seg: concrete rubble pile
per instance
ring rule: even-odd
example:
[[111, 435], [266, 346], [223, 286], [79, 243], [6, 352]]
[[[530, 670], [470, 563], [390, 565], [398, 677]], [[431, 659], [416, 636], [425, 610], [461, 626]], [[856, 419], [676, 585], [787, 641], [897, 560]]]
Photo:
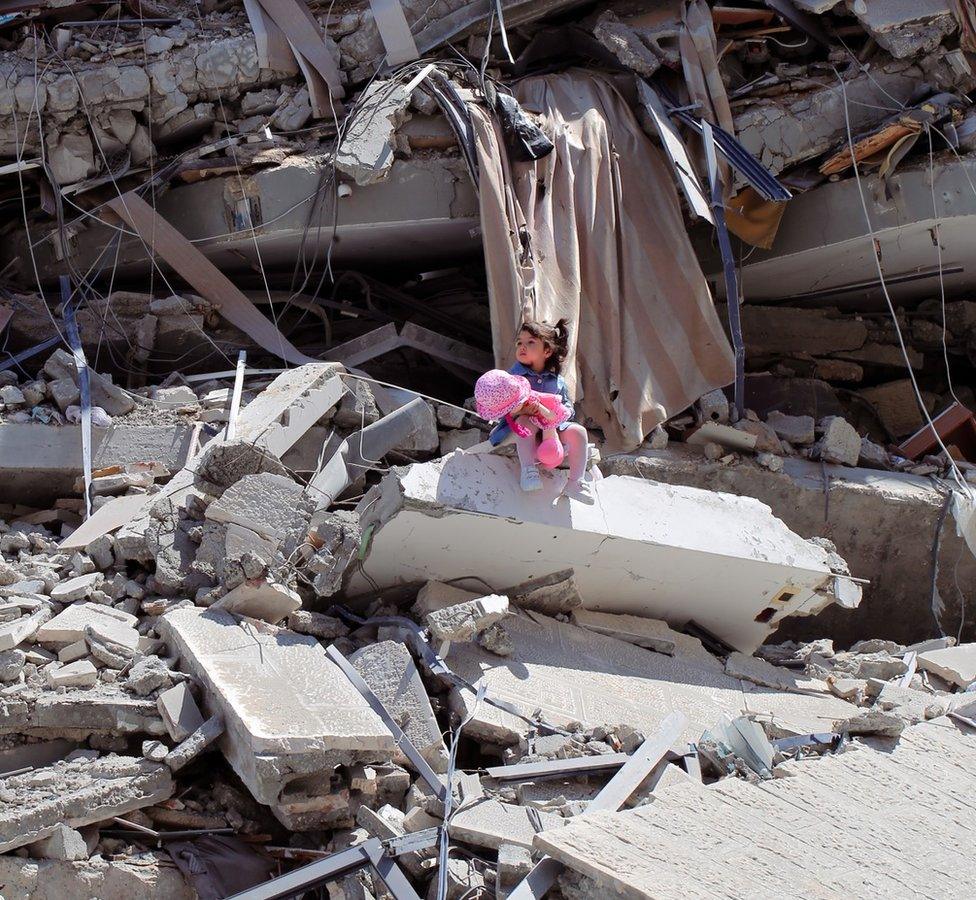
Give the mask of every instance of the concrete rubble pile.
[[[240, 409], [237, 440], [220, 433], [164, 484], [133, 484], [107, 498], [86, 523], [58, 513], [11, 515], [0, 534], [2, 766], [5, 804], [0, 874], [17, 896], [76, 896], [123, 883], [137, 896], [193, 896], [206, 888], [180, 864], [187, 840], [206, 861], [209, 841], [224, 840], [240, 858], [323, 862], [377, 838], [418, 896], [434, 895], [439, 883], [438, 840], [449, 840], [446, 895], [507, 896], [546, 853], [566, 866], [553, 891], [595, 897], [591, 869], [571, 838], [589, 817], [670, 810], [671, 798], [741, 779], [759, 783], [827, 762], [806, 761], [936, 726], [942, 733], [976, 726], [968, 687], [976, 683], [976, 646], [943, 638], [908, 647], [888, 640], [864, 640], [841, 652], [830, 641], [763, 643], [785, 615], [859, 600], [842, 559], [824, 544], [800, 539], [754, 500], [616, 475], [596, 481], [596, 502], [518, 500], [510, 459], [470, 450], [392, 470], [358, 500], [328, 504], [277, 457], [360, 395], [345, 390], [341, 366], [317, 364], [286, 371]], [[746, 545], [727, 543], [722, 598], [708, 599], [709, 576], [684, 567], [706, 567], [731, 514], [751, 536]], [[330, 897], [381, 896], [389, 884], [373, 870], [330, 881]], [[639, 769], [608, 813], [601, 800], [625, 765]], [[631, 599], [612, 568], [648, 559]], [[709, 511], [683, 536], [679, 524], [695, 509]], [[634, 521], [613, 521], [626, 493]], [[576, 546], [591, 533], [606, 559]], [[373, 423], [402, 438], [392, 414]]]
[[[955, 894], [976, 875], [966, 838], [975, 832], [976, 616], [966, 607], [976, 570], [976, 308], [969, 262], [976, 214], [976, 17], [964, 2], [607, 0], [596, 3], [265, 0], [90, 4], [49, 0], [0, 15], [0, 197], [9, 207], [0, 244], [0, 899], [325, 897], [346, 900]], [[567, 463], [541, 472], [541, 490], [522, 490], [517, 448], [477, 414], [472, 388], [479, 373], [510, 364], [508, 292], [520, 317], [573, 311], [564, 373], [589, 438], [583, 492], [572, 493]], [[660, 164], [666, 182], [643, 198], [680, 222], [673, 255], [628, 223], [637, 186], [623, 165], [630, 156]], [[557, 111], [526, 99], [549, 77], [575, 98]], [[645, 257], [656, 280], [624, 300], [633, 255]], [[608, 203], [616, 231], [591, 244]], [[606, 167], [573, 169], [607, 145]]]

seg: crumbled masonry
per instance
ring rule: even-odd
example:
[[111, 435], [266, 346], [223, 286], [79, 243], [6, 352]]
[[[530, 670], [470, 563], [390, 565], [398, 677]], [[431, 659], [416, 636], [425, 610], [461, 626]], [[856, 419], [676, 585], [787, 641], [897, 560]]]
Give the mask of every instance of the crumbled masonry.
[[[334, 900], [592, 900], [602, 898], [963, 896], [971, 882], [976, 776], [976, 322], [976, 12], [963, 0], [663, 0], [497, 0], [334, 0], [167, 0], [89, 5], [29, 0], [0, 17], [0, 392], [0, 900], [190, 900], [317, 895]], [[521, 322], [536, 319], [551, 357], [519, 356], [534, 389], [554, 362], [588, 441], [581, 485], [565, 461], [520, 489], [527, 449], [478, 415], [472, 388], [483, 371], [513, 366]]]

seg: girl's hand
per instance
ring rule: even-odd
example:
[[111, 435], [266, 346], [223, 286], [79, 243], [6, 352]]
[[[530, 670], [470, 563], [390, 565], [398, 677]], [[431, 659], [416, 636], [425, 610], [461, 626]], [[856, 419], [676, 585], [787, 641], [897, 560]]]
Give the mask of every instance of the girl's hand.
[[519, 415], [536, 416], [543, 414], [543, 408], [536, 401], [528, 400], [523, 404], [518, 413]]

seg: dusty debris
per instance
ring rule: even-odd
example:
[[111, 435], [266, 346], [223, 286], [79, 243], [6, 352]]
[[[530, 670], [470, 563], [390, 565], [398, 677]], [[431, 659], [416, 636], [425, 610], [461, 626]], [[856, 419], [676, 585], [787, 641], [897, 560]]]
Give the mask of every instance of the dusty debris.
[[[976, 719], [973, 625], [964, 590], [976, 575], [970, 485], [976, 483], [976, 311], [968, 262], [976, 206], [966, 173], [976, 149], [973, 17], [963, 3], [797, 0], [754, 8], [695, 2], [365, 4], [248, 0], [244, 6], [161, 7], [143, 20], [114, 16], [111, 30], [43, 5], [0, 16], [0, 172], [13, 207], [0, 248], [0, 876], [4, 896], [228, 896], [309, 864], [336, 867], [330, 897], [503, 897], [558, 889], [563, 897], [680, 895], [692, 882], [717, 895], [790, 891], [810, 879], [838, 894], [859, 837], [945, 866], [868, 859], [860, 880], [879, 896], [910, 888], [951, 893], [974, 874], [957, 841], [972, 790], [963, 767]], [[568, 323], [559, 390], [589, 440], [580, 494], [563, 466], [541, 472], [542, 491], [522, 493], [517, 450], [474, 413], [470, 387], [483, 370], [508, 366], [524, 312]], [[745, 867], [723, 865], [730, 829], [746, 837]], [[909, 801], [918, 831], [889, 813]]]

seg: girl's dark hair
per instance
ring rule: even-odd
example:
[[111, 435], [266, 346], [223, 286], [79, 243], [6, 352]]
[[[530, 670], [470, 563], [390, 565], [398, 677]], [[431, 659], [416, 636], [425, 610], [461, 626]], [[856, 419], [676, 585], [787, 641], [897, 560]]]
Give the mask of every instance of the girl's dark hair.
[[563, 318], [553, 324], [535, 321], [526, 321], [520, 326], [519, 333], [526, 332], [548, 345], [553, 351], [552, 355], [546, 361], [546, 369], [554, 374], [560, 374], [564, 362], [568, 353], [569, 339], [568, 321]]

